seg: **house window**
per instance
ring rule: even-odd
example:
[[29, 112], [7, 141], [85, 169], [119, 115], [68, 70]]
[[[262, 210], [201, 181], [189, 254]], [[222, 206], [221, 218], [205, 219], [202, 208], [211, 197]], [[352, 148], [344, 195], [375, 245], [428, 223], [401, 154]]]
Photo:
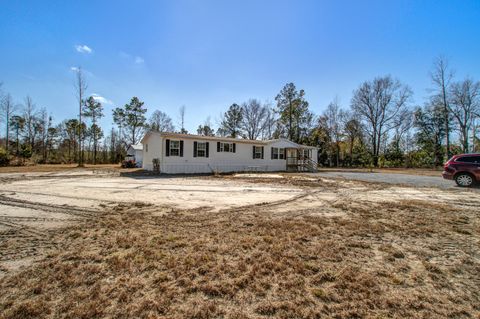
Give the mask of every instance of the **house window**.
[[254, 146], [254, 159], [261, 159], [263, 154], [263, 147], [259, 146]]
[[299, 152], [299, 157], [303, 159], [308, 158], [312, 157], [311, 156], [311, 150], [309, 149], [300, 149]]
[[148, 144], [145, 144], [145, 151], [148, 152]]
[[197, 145], [197, 151], [196, 156], [199, 157], [206, 157], [206, 143], [204, 142], [198, 142]]
[[230, 143], [220, 142], [220, 147], [219, 151], [222, 152], [234, 152], [234, 150], [233, 143]]
[[272, 159], [278, 159], [278, 148], [272, 148]]
[[171, 140], [170, 143], [170, 156], [180, 156], [180, 141]]
[[277, 148], [273, 147], [272, 150], [272, 159], [285, 159], [285, 149], [283, 148]]

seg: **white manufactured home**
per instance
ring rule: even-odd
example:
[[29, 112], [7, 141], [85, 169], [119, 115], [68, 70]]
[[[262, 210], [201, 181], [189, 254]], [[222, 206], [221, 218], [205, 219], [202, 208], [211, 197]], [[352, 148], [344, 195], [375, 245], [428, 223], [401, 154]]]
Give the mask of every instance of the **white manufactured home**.
[[142, 140], [143, 148], [143, 168], [147, 170], [154, 170], [154, 161], [158, 162], [160, 172], [168, 174], [193, 174], [198, 173], [256, 171], [315, 171], [317, 167], [317, 159], [318, 149], [310, 146], [300, 145], [286, 139], [264, 140], [253, 140], [219, 137], [215, 137], [173, 133], [162, 133], [151, 131], [146, 134]]

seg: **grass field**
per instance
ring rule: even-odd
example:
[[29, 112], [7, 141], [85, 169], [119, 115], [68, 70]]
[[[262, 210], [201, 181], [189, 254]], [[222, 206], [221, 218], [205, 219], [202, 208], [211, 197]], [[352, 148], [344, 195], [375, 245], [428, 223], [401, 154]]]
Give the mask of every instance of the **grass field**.
[[[467, 190], [445, 190], [331, 180], [292, 174], [257, 178], [237, 176], [139, 180], [109, 176], [60, 176], [40, 181], [52, 185], [51, 191], [34, 190], [27, 196], [26, 187], [38, 188], [41, 183], [35, 178], [27, 181], [14, 179], [3, 182], [0, 200], [0, 209], [9, 207], [11, 214], [2, 216], [0, 249], [3, 263], [0, 281], [0, 318], [130, 318], [134, 317], [157, 318], [414, 318], [480, 318], [480, 199]], [[21, 220], [34, 210], [45, 219], [63, 218], [64, 223], [50, 225], [48, 221]], [[73, 204], [67, 183], [76, 182], [72, 187], [84, 201]], [[80, 193], [81, 180], [95, 189], [90, 193]], [[147, 195], [153, 184], [155, 198], [136, 197]], [[110, 187], [106, 190], [107, 181], [119, 187]], [[167, 189], [167, 183], [178, 187]], [[14, 260], [21, 266], [12, 266]], [[117, 195], [126, 200], [116, 200]]]

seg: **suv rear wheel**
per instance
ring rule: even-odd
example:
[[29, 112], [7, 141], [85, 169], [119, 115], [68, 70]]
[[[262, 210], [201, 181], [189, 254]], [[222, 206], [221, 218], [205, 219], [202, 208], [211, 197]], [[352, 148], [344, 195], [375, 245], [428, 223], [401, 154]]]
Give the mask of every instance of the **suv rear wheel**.
[[474, 183], [474, 179], [470, 174], [466, 173], [460, 173], [455, 177], [455, 181], [459, 187], [469, 187], [473, 185]]

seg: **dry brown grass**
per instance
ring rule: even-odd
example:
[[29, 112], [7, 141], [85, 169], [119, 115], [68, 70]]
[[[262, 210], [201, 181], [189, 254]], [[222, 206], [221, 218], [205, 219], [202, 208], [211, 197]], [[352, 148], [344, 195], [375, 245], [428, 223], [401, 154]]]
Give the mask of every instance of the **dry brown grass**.
[[[449, 204], [416, 200], [403, 200], [398, 202], [334, 201], [322, 209], [343, 210], [344, 216], [330, 217], [312, 214], [277, 214], [274, 207], [286, 204], [281, 202], [214, 212], [205, 208], [188, 211], [136, 203], [120, 205], [93, 219], [51, 233], [51, 240], [55, 245], [42, 260], [21, 271], [8, 274], [0, 280], [0, 318], [88, 318], [97, 317], [120, 318], [322, 318], [480, 318], [480, 228], [478, 206], [459, 208]], [[315, 181], [308, 181], [305, 185], [313, 189]], [[336, 191], [339, 186], [334, 184], [327, 190]], [[324, 188], [317, 182], [317, 190]]]
[[[43, 172], [49, 172], [68, 171], [77, 168], [77, 164], [40, 164], [36, 165], [16, 166], [0, 167], [0, 173], [20, 173]], [[85, 167], [82, 168], [78, 168], [79, 170], [86, 169], [93, 170], [97, 169], [104, 170], [106, 169], [111, 170], [134, 171], [139, 169], [121, 169], [120, 164], [99, 164], [95, 165], [85, 164]]]

